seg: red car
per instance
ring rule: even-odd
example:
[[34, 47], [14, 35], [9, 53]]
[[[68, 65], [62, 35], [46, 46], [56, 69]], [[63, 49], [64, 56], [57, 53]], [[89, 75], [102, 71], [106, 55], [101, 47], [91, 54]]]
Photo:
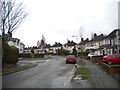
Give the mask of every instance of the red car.
[[109, 65], [113, 64], [118, 63], [120, 64], [120, 54], [111, 54], [103, 57], [103, 62], [110, 64]]
[[76, 63], [77, 61], [76, 57], [73, 55], [68, 55], [66, 58], [66, 64], [70, 62], [72, 63]]

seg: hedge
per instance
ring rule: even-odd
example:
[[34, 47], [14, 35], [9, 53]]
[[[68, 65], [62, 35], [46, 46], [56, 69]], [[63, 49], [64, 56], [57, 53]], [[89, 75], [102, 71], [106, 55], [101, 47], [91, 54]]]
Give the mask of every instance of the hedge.
[[34, 53], [33, 54], [27, 53], [19, 53], [19, 57], [26, 58], [44, 58], [44, 54]]
[[32, 57], [30, 53], [19, 53], [19, 57], [29, 58], [33, 58]]
[[3, 43], [3, 50], [2, 54], [3, 58], [2, 56], [2, 61], [3, 63], [14, 64], [18, 62], [19, 53], [19, 49], [14, 46], [10, 46], [6, 43]]

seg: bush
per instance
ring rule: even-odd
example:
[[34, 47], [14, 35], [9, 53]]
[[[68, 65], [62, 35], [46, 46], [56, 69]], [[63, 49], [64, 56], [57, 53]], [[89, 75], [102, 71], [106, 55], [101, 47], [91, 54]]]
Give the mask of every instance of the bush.
[[19, 57], [26, 58], [44, 58], [44, 54], [34, 53], [35, 54], [25, 53], [21, 53], [20, 52]]
[[2, 59], [3, 63], [7, 63], [14, 64], [18, 62], [19, 53], [19, 49], [14, 46], [10, 46], [6, 43], [3, 43], [3, 51], [2, 55], [3, 53], [3, 58]]
[[35, 53], [33, 54], [35, 58], [44, 58], [44, 54]]
[[31, 58], [32, 57], [30, 53], [19, 53], [19, 57], [27, 58]]
[[60, 49], [57, 51], [58, 56], [59, 55], [69, 55], [70, 54], [69, 51], [70, 50]]

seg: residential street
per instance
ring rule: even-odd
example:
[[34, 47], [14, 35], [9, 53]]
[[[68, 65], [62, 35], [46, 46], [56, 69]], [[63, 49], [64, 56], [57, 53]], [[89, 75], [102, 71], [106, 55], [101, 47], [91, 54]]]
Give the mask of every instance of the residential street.
[[52, 60], [51, 58], [51, 60], [39, 65], [39, 66], [36, 67], [25, 71], [15, 73], [7, 75], [4, 75], [3, 78], [3, 88], [63, 88], [68, 86], [64, 86], [64, 84], [66, 81], [67, 76], [69, 75], [72, 70], [74, 66], [74, 64], [65, 64], [65, 59], [66, 58], [62, 57], [55, 56], [55, 58], [54, 56]]
[[14, 73], [7, 75], [5, 75], [1, 78], [3, 78], [3, 88], [118, 88], [118, 82], [113, 78], [101, 69], [100, 66], [98, 66], [89, 61], [85, 60], [86, 64], [84, 67], [88, 67], [90, 72], [90, 76], [88, 80], [72, 79], [71, 83], [70, 81], [71, 77], [71, 73], [74, 67], [74, 64], [65, 64], [65, 57], [56, 56], [52, 56], [52, 59], [44, 63], [40, 64], [36, 67], [31, 69], [20, 72]]

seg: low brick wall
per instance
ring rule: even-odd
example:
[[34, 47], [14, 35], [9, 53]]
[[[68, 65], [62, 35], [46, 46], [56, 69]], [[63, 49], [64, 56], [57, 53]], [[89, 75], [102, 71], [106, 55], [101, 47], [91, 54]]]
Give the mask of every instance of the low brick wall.
[[16, 66], [16, 64], [12, 64], [4, 63], [3, 62], [2, 67], [11, 67]]
[[89, 58], [90, 57], [86, 56], [81, 57], [85, 59], [85, 60], [89, 60]]
[[102, 64], [102, 60], [103, 56], [94, 56], [89, 59], [94, 63], [98, 63], [100, 66]]
[[103, 63], [102, 66], [107, 72], [111, 74], [120, 73], [120, 65], [109, 65], [105, 63]]
[[82, 58], [86, 60], [90, 60], [91, 59], [87, 56], [84, 55], [79, 57]]

